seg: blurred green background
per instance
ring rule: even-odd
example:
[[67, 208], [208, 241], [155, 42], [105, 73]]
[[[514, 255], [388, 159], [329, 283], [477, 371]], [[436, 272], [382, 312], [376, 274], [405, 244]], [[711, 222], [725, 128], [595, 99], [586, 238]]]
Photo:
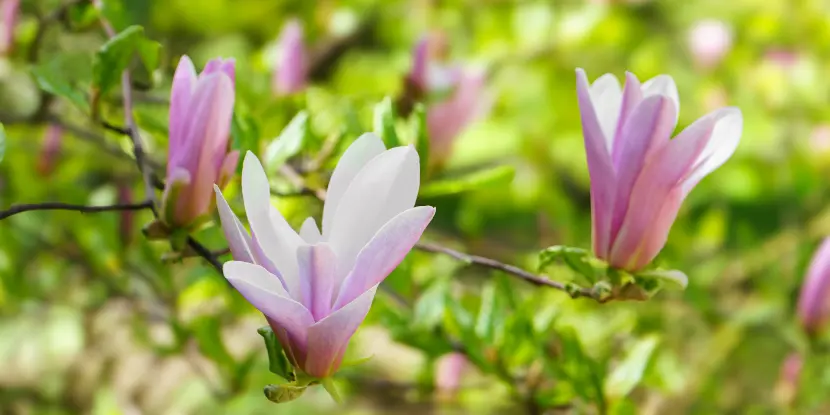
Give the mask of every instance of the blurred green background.
[[[447, 191], [425, 192], [418, 203], [437, 206], [437, 215], [423, 238], [535, 271], [538, 250], [555, 244], [590, 248], [590, 194], [575, 89], [575, 67], [585, 68], [592, 80], [609, 71], [621, 78], [627, 69], [644, 80], [661, 73], [673, 75], [681, 95], [679, 130], [715, 108], [731, 105], [744, 111], [744, 133], [736, 154], [692, 191], [657, 262], [690, 276], [687, 290], [662, 292], [650, 301], [599, 304], [424, 252], [414, 251], [386, 281], [404, 300], [404, 305], [383, 291], [349, 349], [350, 357], [374, 356], [367, 364], [342, 370], [337, 381], [347, 402], [339, 407], [319, 387], [280, 407], [263, 398], [262, 386], [281, 381], [269, 372], [264, 347], [256, 329], [266, 323], [204, 260], [162, 261], [168, 245], [144, 240], [139, 229], [152, 219], [149, 212], [122, 213], [28, 212], [0, 222], [0, 414], [98, 414], [529, 413], [829, 413], [830, 374], [821, 340], [810, 343], [795, 322], [794, 307], [806, 265], [818, 241], [830, 232], [830, 105], [830, 3], [818, 0], [651, 1], [413, 0], [409, 1], [115, 0], [106, 2], [117, 30], [135, 23], [162, 46], [160, 65], [152, 73], [135, 63], [135, 115], [152, 159], [163, 161], [166, 153], [167, 100], [173, 69], [182, 53], [191, 56], [199, 69], [213, 57], [234, 57], [237, 67], [233, 147], [262, 153], [299, 109], [309, 111], [309, 130], [302, 150], [288, 162], [306, 175], [311, 186], [324, 186], [340, 152], [362, 132], [371, 130], [374, 104], [401, 93], [415, 43], [425, 32], [440, 31], [448, 37], [451, 60], [487, 66], [493, 110], [458, 137], [447, 168], [421, 181]], [[0, 117], [7, 129], [6, 155], [0, 166], [0, 206], [47, 201], [100, 205], [142, 199], [143, 189], [126, 139], [89, 120], [88, 98], [94, 52], [106, 41], [94, 11], [67, 1], [23, 0], [13, 51], [0, 60]], [[302, 20], [315, 67], [309, 88], [296, 96], [276, 97], [269, 88], [276, 38], [289, 17]], [[459, 348], [469, 356], [457, 390], [435, 386], [439, 358]], [[310, 196], [273, 198], [292, 225], [321, 212], [321, 203]], [[123, 119], [117, 87], [101, 98], [100, 117], [117, 125]], [[791, 352], [807, 356], [799, 381], [781, 379], [781, 365]], [[193, 235], [214, 250], [227, 246], [216, 226]], [[47, 145], [47, 126], [54, 115], [68, 125], [57, 144]], [[694, 29], [713, 22], [727, 33], [717, 41]], [[471, 172], [512, 170], [489, 180], [464, 180]], [[563, 282], [573, 277], [568, 268], [556, 266], [545, 273]], [[238, 176], [224, 193], [239, 210]], [[292, 185], [273, 170], [273, 186], [288, 192]], [[720, 41], [722, 58], [703, 56]], [[411, 124], [400, 119], [397, 126], [404, 136]]]

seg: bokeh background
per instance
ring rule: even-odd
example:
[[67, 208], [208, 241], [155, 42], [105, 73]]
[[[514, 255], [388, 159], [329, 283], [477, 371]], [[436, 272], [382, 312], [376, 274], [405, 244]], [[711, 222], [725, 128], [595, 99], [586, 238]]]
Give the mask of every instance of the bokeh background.
[[[131, 414], [620, 413], [823, 413], [830, 388], [821, 339], [807, 340], [793, 313], [806, 265], [818, 241], [830, 232], [830, 77], [830, 4], [819, 0], [649, 1], [426, 1], [115, 0], [104, 2], [118, 10], [117, 30], [135, 23], [163, 47], [159, 68], [151, 73], [134, 64], [135, 114], [152, 159], [163, 161], [167, 150], [167, 101], [174, 64], [185, 53], [199, 66], [219, 55], [237, 59], [236, 108], [232, 146], [262, 153], [299, 109], [309, 113], [309, 133], [302, 150], [289, 161], [315, 187], [323, 186], [341, 151], [362, 132], [372, 130], [372, 108], [384, 98], [401, 96], [416, 42], [428, 32], [444, 35], [450, 60], [487, 68], [491, 111], [459, 135], [445, 168], [424, 178], [419, 203], [437, 206], [437, 214], [424, 239], [535, 271], [538, 251], [554, 244], [590, 248], [590, 194], [575, 91], [575, 67], [585, 68], [592, 80], [609, 71], [621, 78], [627, 69], [643, 80], [662, 73], [675, 77], [681, 102], [679, 130], [715, 108], [736, 105], [744, 114], [744, 134], [735, 156], [701, 183], [688, 198], [657, 262], [690, 276], [686, 291], [662, 291], [649, 301], [597, 304], [434, 254], [414, 251], [386, 283], [400, 298], [380, 292], [367, 320], [352, 342], [349, 357], [374, 356], [365, 364], [341, 370], [337, 383], [347, 402], [338, 407], [321, 388], [313, 388], [298, 400], [278, 406], [263, 398], [262, 387], [281, 380], [269, 372], [263, 342], [255, 330], [266, 322], [201, 258], [165, 262], [166, 243], [145, 241], [139, 229], [153, 218], [148, 211], [125, 213], [28, 212], [0, 222], [0, 414]], [[7, 128], [6, 155], [0, 166], [0, 206], [48, 201], [96, 205], [143, 199], [143, 189], [126, 138], [91, 122], [85, 110], [93, 54], [107, 40], [95, 17], [65, 0], [23, 0], [13, 48], [0, 61], [0, 119]], [[277, 62], [276, 38], [291, 17], [301, 20], [314, 65], [309, 86], [298, 94], [282, 98], [271, 90], [271, 73]], [[293, 226], [322, 207], [312, 196], [273, 198]], [[102, 117], [117, 124], [122, 117], [118, 91], [103, 97]], [[227, 246], [216, 226], [193, 235], [214, 250]], [[458, 384], [445, 376], [458, 349], [468, 355], [455, 370]], [[556, 265], [545, 272], [558, 281], [572, 278], [569, 269]], [[238, 176], [225, 193], [240, 209]], [[289, 192], [292, 185], [273, 170], [273, 186]], [[798, 357], [805, 363], [800, 371], [785, 368]], [[409, 121], [399, 120], [398, 129], [408, 131]], [[468, 179], [484, 171], [485, 180]]]

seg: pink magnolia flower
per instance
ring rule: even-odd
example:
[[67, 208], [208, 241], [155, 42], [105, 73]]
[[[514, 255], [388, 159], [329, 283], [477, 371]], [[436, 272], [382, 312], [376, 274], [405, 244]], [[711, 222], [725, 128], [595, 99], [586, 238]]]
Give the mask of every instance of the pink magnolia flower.
[[278, 42], [279, 54], [278, 62], [273, 72], [272, 87], [274, 91], [277, 95], [287, 95], [299, 92], [305, 88], [307, 82], [308, 72], [308, 58], [306, 48], [304, 44], [302, 23], [295, 19], [287, 22], [282, 31]]
[[20, 4], [20, 0], [0, 0], [0, 29], [0, 53], [5, 54], [11, 52], [14, 42], [15, 29], [19, 15]]
[[185, 55], [180, 61], [174, 76], [171, 99], [169, 126], [169, 148], [166, 179], [163, 201], [165, 222], [176, 227], [187, 227], [212, 210], [213, 204], [212, 185], [217, 182], [223, 188], [235, 170], [239, 155], [237, 151], [228, 152], [228, 141], [234, 101], [234, 60], [212, 59], [198, 76], [190, 59]]
[[822, 329], [830, 314], [830, 238], [826, 238], [816, 251], [808, 268], [806, 278], [802, 286], [797, 307], [799, 321], [804, 329], [811, 334], [816, 334]]
[[259, 160], [250, 152], [244, 158], [242, 176], [242, 195], [251, 231], [250, 236], [216, 187], [216, 196], [222, 227], [235, 260], [224, 264], [225, 277], [251, 304], [264, 314], [293, 365], [307, 374], [321, 379], [337, 372], [349, 341], [367, 314], [379, 283], [401, 262], [417, 241], [433, 217], [435, 209], [429, 206], [414, 207], [420, 181], [418, 155], [412, 146], [386, 149], [379, 137], [370, 133], [362, 136], [344, 153], [332, 175], [323, 211], [321, 232], [313, 218], [306, 219], [298, 235], [270, 203], [270, 190], [267, 177]]
[[688, 37], [689, 48], [696, 63], [703, 68], [710, 68], [716, 66], [728, 53], [731, 49], [732, 45], [732, 30], [724, 21], [708, 19], [697, 22], [690, 31]]
[[612, 74], [606, 74], [590, 85], [584, 71], [577, 68], [577, 91], [591, 184], [593, 254], [618, 268], [636, 272], [648, 265], [663, 247], [683, 200], [700, 180], [724, 163], [734, 152], [739, 142], [743, 122], [740, 110], [732, 107], [718, 109], [697, 120], [671, 140], [679, 112], [679, 98], [673, 79], [664, 74], [641, 84], [634, 74], [627, 73], [624, 91]]
[[481, 69], [467, 68], [456, 65], [444, 66], [432, 59], [439, 53], [430, 49], [442, 49], [445, 45], [441, 44], [439, 39], [432, 39], [425, 37], [416, 46], [413, 55], [413, 68], [408, 77], [408, 81], [419, 97], [448, 94], [431, 102], [427, 98], [427, 127], [429, 135], [431, 160], [439, 164], [449, 157], [455, 138], [462, 133], [465, 128], [489, 111], [490, 101], [485, 92], [486, 73]]
[[469, 363], [466, 357], [463, 353], [453, 352], [443, 356], [436, 362], [435, 385], [438, 390], [448, 393], [453, 393], [460, 388], [462, 376]]

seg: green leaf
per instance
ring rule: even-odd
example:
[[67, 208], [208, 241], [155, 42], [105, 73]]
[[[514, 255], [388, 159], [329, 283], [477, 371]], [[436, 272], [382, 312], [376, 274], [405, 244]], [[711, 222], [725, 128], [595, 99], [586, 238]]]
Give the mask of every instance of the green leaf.
[[47, 93], [67, 99], [84, 113], [89, 113], [89, 104], [84, 93], [74, 88], [63, 74], [58, 61], [53, 61], [48, 64], [36, 66], [31, 68], [31, 72], [35, 80], [40, 88]]
[[0, 161], [1, 163], [4, 157], [6, 145], [6, 136], [5, 129], [2, 123], [0, 123]]
[[273, 385], [269, 384], [264, 388], [263, 392], [267, 399], [275, 403], [284, 403], [292, 401], [300, 397], [304, 393], [308, 386], [301, 386], [290, 384]]
[[307, 111], [300, 111], [295, 116], [286, 126], [277, 138], [268, 145], [265, 152], [265, 161], [266, 167], [270, 172], [274, 172], [288, 160], [297, 154], [302, 150], [308, 134], [309, 124], [309, 119]]
[[684, 290], [688, 284], [688, 277], [682, 271], [676, 270], [652, 270], [638, 273], [635, 276], [637, 280], [644, 279], [649, 279], [658, 280], [663, 287], [678, 290]]
[[549, 247], [539, 253], [539, 264], [538, 269], [542, 271], [554, 262], [561, 260], [576, 273], [585, 277], [591, 283], [597, 282], [597, 271], [590, 262], [591, 255], [586, 249], [557, 245]]
[[426, 177], [429, 164], [429, 154], [430, 148], [429, 137], [426, 120], [426, 111], [424, 105], [421, 103], [417, 103], [413, 111], [412, 118], [414, 121], [414, 127], [415, 147], [420, 159], [421, 178]]
[[422, 197], [431, 197], [451, 195], [483, 188], [483, 187], [500, 183], [505, 183], [511, 181], [515, 172], [514, 166], [498, 166], [492, 168], [475, 172], [462, 177], [433, 181], [421, 187], [419, 194]]
[[276, 336], [273, 332], [270, 326], [263, 326], [256, 331], [263, 337], [266, 346], [269, 362], [269, 371], [286, 380], [293, 381], [295, 377], [293, 373], [293, 369], [290, 364], [283, 351], [283, 349]]
[[99, 18], [99, 10], [90, 2], [80, 2], [73, 5], [68, 8], [68, 19], [73, 29], [78, 30], [86, 28], [97, 22]]
[[414, 313], [412, 321], [413, 326], [417, 328], [428, 329], [434, 328], [441, 322], [449, 295], [449, 282], [446, 278], [441, 278], [432, 283], [423, 293], [418, 299], [414, 306]]
[[124, 6], [124, 0], [100, 0], [101, 8], [100, 12], [114, 28], [118, 31], [128, 26], [130, 20], [127, 11]]
[[656, 335], [652, 335], [637, 341], [628, 352], [623, 360], [610, 374], [605, 381], [605, 386], [606, 396], [613, 399], [622, 398], [629, 394], [640, 382], [643, 376], [645, 370], [652, 357], [658, 343], [659, 339]]
[[120, 32], [108, 40], [96, 53], [93, 63], [93, 86], [103, 95], [119, 82], [122, 73], [128, 66], [135, 53], [139, 55], [148, 72], [154, 71], [159, 63], [160, 44], [145, 38], [144, 30], [142, 26], [133, 25]]
[[211, 317], [203, 317], [194, 321], [191, 326], [194, 333], [200, 349], [204, 355], [216, 363], [221, 367], [227, 369], [231, 369], [235, 367], [235, 362], [232, 356], [228, 352], [220, 335], [221, 331], [220, 323], [218, 319]]
[[497, 285], [497, 281], [494, 279], [485, 285], [481, 295], [481, 303], [475, 327], [475, 331], [476, 335], [488, 344], [492, 344], [499, 345], [499, 341], [504, 329], [505, 321], [508, 311], [506, 293]]
[[[242, 158], [249, 151], [259, 153], [260, 130], [255, 118], [251, 116], [247, 107], [237, 99], [232, 118], [231, 127], [231, 149], [239, 151]], [[243, 163], [238, 163], [237, 172], [241, 172]]]
[[387, 97], [375, 106], [374, 111], [374, 118], [373, 122], [374, 132], [380, 136], [388, 148], [400, 146], [401, 142], [395, 130], [395, 113], [391, 97]]

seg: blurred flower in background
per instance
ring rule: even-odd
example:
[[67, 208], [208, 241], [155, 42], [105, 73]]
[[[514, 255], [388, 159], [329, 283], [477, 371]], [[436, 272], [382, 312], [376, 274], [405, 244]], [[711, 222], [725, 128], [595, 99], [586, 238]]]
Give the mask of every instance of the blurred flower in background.
[[190, 58], [183, 55], [178, 65], [172, 86], [169, 122], [169, 147], [166, 184], [163, 200], [164, 221], [176, 227], [188, 227], [211, 212], [213, 204], [213, 185], [218, 184], [222, 189], [235, 171], [239, 155], [238, 151], [227, 152], [234, 98], [234, 60], [212, 59], [198, 76]]
[[443, 356], [436, 361], [435, 380], [435, 385], [439, 398], [444, 399], [453, 399], [461, 384], [462, 378], [469, 365], [467, 358], [461, 352], [453, 352]]
[[664, 74], [641, 84], [634, 74], [627, 73], [624, 91], [613, 74], [605, 74], [590, 85], [584, 70], [577, 69], [577, 87], [591, 186], [592, 233], [594, 254], [615, 267], [636, 272], [647, 266], [665, 245], [670, 229], [685, 198], [698, 182], [725, 162], [735, 152], [744, 126], [741, 111], [733, 107], [718, 109], [699, 119], [670, 140], [677, 123], [680, 105], [677, 89], [673, 79]]
[[803, 328], [809, 335], [815, 335], [820, 332], [830, 315], [830, 238], [826, 238], [816, 251], [807, 271], [806, 277], [803, 283], [798, 302], [798, 317]]
[[695, 64], [704, 69], [709, 69], [718, 65], [727, 55], [732, 48], [733, 38], [732, 28], [726, 23], [720, 20], [706, 19], [697, 22], [693, 25], [688, 34], [688, 45], [694, 60]]
[[38, 160], [37, 167], [38, 172], [42, 177], [49, 177], [54, 170], [57, 159], [60, 155], [63, 133], [62, 126], [51, 124], [46, 129]]
[[5, 54], [9, 53], [13, 50], [15, 29], [19, 15], [20, 4], [20, 0], [0, 0], [0, 53]]
[[779, 378], [774, 391], [776, 401], [781, 405], [788, 406], [793, 402], [798, 392], [799, 386], [799, 380], [803, 366], [803, 357], [797, 353], [791, 353], [785, 359], [780, 366]]
[[407, 78], [407, 92], [413, 102], [426, 102], [427, 114], [427, 126], [430, 143], [430, 164], [439, 169], [450, 156], [454, 141], [469, 125], [487, 113], [491, 105], [491, 99], [485, 91], [486, 72], [481, 68], [466, 67], [459, 64], [444, 64], [448, 51], [448, 41], [441, 33], [433, 33], [421, 39], [413, 51], [413, 67]]
[[280, 96], [293, 94], [301, 91], [307, 85], [308, 69], [308, 53], [304, 43], [303, 28], [300, 20], [292, 19], [285, 24], [278, 41], [278, 55], [277, 62], [273, 71], [272, 86], [274, 93]]

